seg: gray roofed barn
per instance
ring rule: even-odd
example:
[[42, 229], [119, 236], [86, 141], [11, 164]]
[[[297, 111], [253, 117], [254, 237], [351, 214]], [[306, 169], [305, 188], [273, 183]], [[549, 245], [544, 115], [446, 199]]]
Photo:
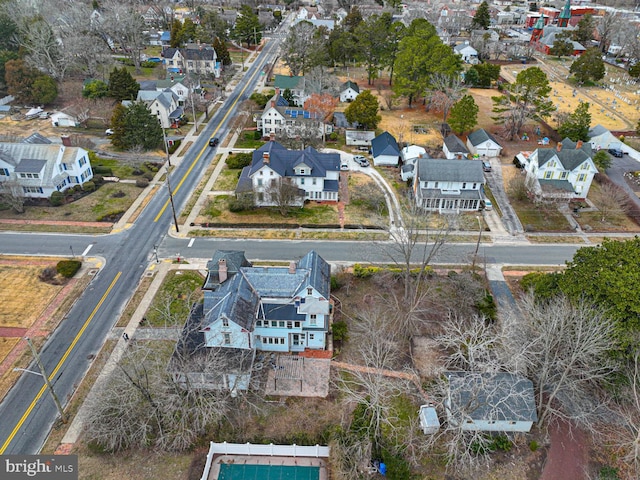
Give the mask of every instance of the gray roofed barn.
[[396, 140], [392, 135], [385, 131], [374, 138], [371, 142], [371, 150], [373, 157], [374, 165], [379, 166], [397, 166], [400, 158], [400, 148]]

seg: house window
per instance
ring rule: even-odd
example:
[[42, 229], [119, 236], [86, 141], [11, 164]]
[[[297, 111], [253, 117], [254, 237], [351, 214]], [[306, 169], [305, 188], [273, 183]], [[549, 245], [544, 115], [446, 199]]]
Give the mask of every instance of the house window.
[[231, 335], [229, 333], [225, 333], [223, 334], [224, 338], [224, 344], [226, 345], [230, 345], [231, 343]]
[[565, 172], [561, 172], [560, 178], [562, 179], [566, 179], [568, 175], [568, 172], [564, 171]]
[[314, 334], [310, 333], [309, 336], [309, 340], [314, 340]]
[[256, 327], [260, 327], [262, 326], [262, 322], [261, 320], [257, 320], [256, 323]]
[[474, 422], [471, 420], [466, 420], [467, 425], [468, 424], [472, 424]]
[[313, 326], [317, 325], [317, 315], [315, 314], [311, 314], [310, 317], [310, 324]]
[[586, 174], [580, 174], [578, 177], [578, 181], [581, 182], [585, 181], [586, 179]]
[[286, 327], [287, 329], [291, 329], [293, 326], [293, 322], [291, 321], [287, 321]]
[[8, 169], [4, 168], [0, 168], [0, 175], [7, 176], [9, 176], [9, 172]]
[[304, 178], [300, 178], [300, 185], [304, 185], [305, 184], [305, 180]]
[[466, 184], [467, 186], [466, 182], [463, 182], [462, 185], [462, 189], [466, 189]]
[[[257, 180], [257, 184], [260, 188], [263, 184], [263, 180], [262, 179], [259, 179]], [[263, 173], [261, 172], [260, 172], [261, 174]]]
[[277, 321], [273, 320], [271, 322], [271, 327], [276, 328], [277, 326]]
[[305, 169], [300, 169], [300, 175], [305, 175], [306, 173]]
[[472, 187], [474, 190], [477, 189], [477, 183], [473, 183]]
[[439, 188], [439, 182], [435, 182], [434, 184], [434, 188]]
[[228, 317], [227, 319], [226, 317], [222, 319], [222, 323], [223, 327], [229, 327], [229, 322]]
[[312, 179], [312, 184], [315, 185], [317, 184], [317, 179], [315, 178]]
[[294, 322], [294, 327], [296, 328], [300, 328], [301, 324], [301, 322], [297, 321]]
[[43, 193], [43, 189], [40, 187], [23, 187], [24, 194], [25, 193], [38, 193], [42, 194]]
[[285, 327], [285, 321], [279, 321], [278, 323], [278, 327], [283, 328]]
[[273, 173], [275, 172], [271, 171], [269, 172], [270, 176], [273, 176], [275, 174]]

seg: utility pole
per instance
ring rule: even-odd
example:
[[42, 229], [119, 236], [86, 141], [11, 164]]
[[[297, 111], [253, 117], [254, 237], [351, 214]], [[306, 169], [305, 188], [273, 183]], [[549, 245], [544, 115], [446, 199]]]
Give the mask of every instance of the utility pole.
[[166, 170], [166, 180], [168, 188], [171, 207], [173, 215], [174, 222], [176, 230], [176, 233], [179, 233], [178, 223], [174, 203], [173, 195], [170, 182], [170, 174], [169, 167], [171, 167], [170, 159], [170, 155], [169, 155], [165, 132], [163, 127], [163, 136], [168, 167], [167, 165]]
[[475, 216], [478, 221], [479, 228], [479, 232], [475, 250], [472, 263], [472, 273], [475, 269], [475, 266], [481, 240], [482, 230], [482, 226], [480, 218], [480, 216]]
[[49, 391], [53, 399], [60, 416], [63, 423], [67, 423], [67, 419], [60, 402], [50, 382], [40, 358], [40, 357], [32, 342], [30, 338], [25, 337], [34, 357], [39, 368], [41, 373], [33, 372], [29, 370], [24, 370], [28, 372], [43, 376], [45, 384]]

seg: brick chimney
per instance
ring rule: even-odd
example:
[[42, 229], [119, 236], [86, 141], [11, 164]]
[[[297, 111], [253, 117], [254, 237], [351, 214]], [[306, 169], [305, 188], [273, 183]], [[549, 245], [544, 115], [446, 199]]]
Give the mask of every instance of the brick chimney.
[[263, 162], [265, 165], [269, 165], [270, 161], [270, 153], [268, 152], [263, 152]]
[[228, 276], [228, 271], [226, 261], [226, 259], [219, 259], [218, 264], [218, 273], [219, 281], [221, 284], [225, 282], [227, 280]]
[[67, 135], [62, 135], [61, 137], [62, 143], [64, 146], [68, 146], [68, 147], [72, 146], [71, 143], [70, 137]]
[[576, 144], [576, 149], [581, 149], [583, 145], [583, 141], [582, 140], [578, 140]]
[[280, 89], [281, 88], [277, 87], [275, 89], [275, 95], [278, 95], [279, 97], [280, 93]]
[[556, 149], [558, 153], [559, 152], [562, 150], [562, 144], [563, 143], [559, 142], [558, 141]]
[[275, 100], [271, 100], [271, 107], [274, 108], [276, 107], [276, 102]]
[[296, 272], [296, 263], [293, 261], [291, 261], [289, 265], [289, 269], [288, 270], [289, 274], [295, 274]]

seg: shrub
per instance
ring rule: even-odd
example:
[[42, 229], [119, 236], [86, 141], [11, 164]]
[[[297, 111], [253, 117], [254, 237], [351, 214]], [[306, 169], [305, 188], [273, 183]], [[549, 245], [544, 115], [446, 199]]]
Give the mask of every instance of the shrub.
[[159, 63], [147, 60], [141, 62], [140, 65], [143, 68], [155, 68], [158, 64]]
[[338, 321], [333, 323], [332, 329], [334, 341], [340, 341], [340, 342], [348, 340], [348, 327], [345, 321]]
[[252, 158], [252, 153], [238, 153], [228, 157], [225, 162], [228, 167], [232, 169], [241, 169], [251, 164]]
[[491, 450], [499, 450], [507, 452], [510, 451], [513, 445], [512, 443], [506, 435], [501, 435], [494, 437], [494, 438], [491, 444]]
[[39, 280], [46, 283], [52, 283], [54, 280], [57, 274], [57, 269], [54, 267], [46, 267], [40, 272], [39, 276]]
[[262, 138], [262, 134], [260, 130], [255, 130], [253, 134], [253, 139], [256, 140], [260, 140]]
[[131, 173], [135, 176], [139, 176], [143, 174], [144, 172], [143, 170], [137, 167], [133, 169]]
[[476, 306], [480, 314], [484, 315], [486, 319], [492, 322], [497, 319], [497, 307], [494, 300], [492, 295], [486, 290], [485, 294]]
[[111, 194], [112, 199], [113, 198], [122, 198], [126, 196], [125, 192], [121, 190], [118, 190]]
[[330, 278], [330, 285], [331, 291], [333, 291], [339, 289], [342, 285], [339, 279], [334, 275], [333, 274]]
[[66, 278], [72, 278], [77, 272], [81, 268], [82, 262], [78, 260], [61, 260], [56, 266], [57, 273]]
[[104, 183], [104, 179], [102, 175], [96, 175], [94, 174], [92, 181], [97, 185], [101, 185]]
[[88, 181], [83, 184], [82, 185], [83, 190], [86, 192], [92, 192], [96, 190], [96, 184], [92, 181]]
[[180, 146], [182, 141], [180, 140], [176, 140], [178, 141], [174, 141], [172, 145], [168, 147], [168, 151], [170, 155], [171, 154], [175, 153]]
[[149, 180], [148, 180], [145, 178], [139, 178], [137, 179], [136, 180], [136, 186], [140, 188], [146, 188], [149, 184]]
[[249, 210], [254, 207], [253, 196], [249, 194], [245, 194], [247, 195], [242, 195], [236, 198], [230, 199], [228, 203], [228, 207], [231, 212], [237, 212]]
[[61, 192], [57, 191], [53, 191], [51, 195], [49, 200], [52, 206], [59, 206], [63, 204], [65, 199], [65, 195]]
[[111, 168], [100, 165], [94, 165], [96, 166], [92, 166], [93, 173], [108, 176], [112, 176], [113, 173]]
[[370, 266], [363, 266], [360, 264], [354, 264], [354, 276], [357, 278], [362, 278], [364, 279], [372, 277], [376, 273], [377, 273], [381, 270], [380, 267]]
[[151, 172], [145, 172], [142, 177], [148, 181], [149, 181], [153, 180], [154, 176], [155, 175]]
[[536, 452], [539, 447], [539, 444], [534, 440], [533, 440], [529, 443], [529, 447], [532, 452]]

